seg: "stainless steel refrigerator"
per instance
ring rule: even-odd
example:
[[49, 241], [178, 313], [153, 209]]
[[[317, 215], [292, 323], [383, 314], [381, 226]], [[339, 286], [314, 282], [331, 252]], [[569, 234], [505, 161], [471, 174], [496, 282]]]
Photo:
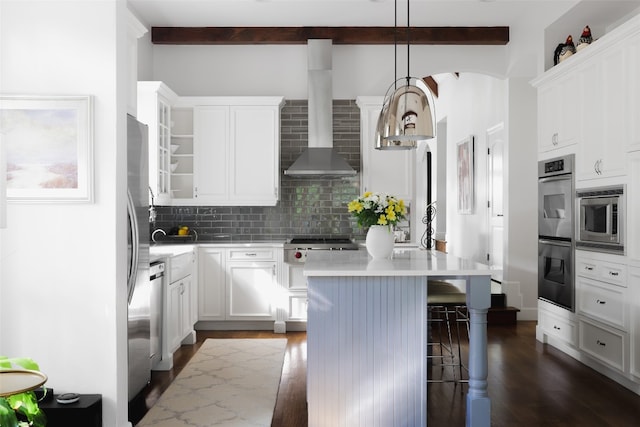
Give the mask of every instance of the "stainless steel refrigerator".
[[128, 189], [127, 193], [128, 239], [128, 370], [128, 396], [129, 402], [149, 383], [151, 372], [150, 345], [150, 317], [151, 287], [149, 277], [149, 256], [148, 183], [148, 131], [147, 126], [138, 122], [133, 116], [127, 115], [127, 177]]

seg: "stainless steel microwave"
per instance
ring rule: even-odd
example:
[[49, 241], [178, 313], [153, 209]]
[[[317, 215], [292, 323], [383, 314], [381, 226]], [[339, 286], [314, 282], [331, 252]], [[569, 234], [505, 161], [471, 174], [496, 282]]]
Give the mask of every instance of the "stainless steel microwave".
[[576, 246], [581, 249], [618, 253], [624, 253], [624, 223], [625, 201], [624, 186], [617, 186], [577, 190], [578, 216], [578, 235]]

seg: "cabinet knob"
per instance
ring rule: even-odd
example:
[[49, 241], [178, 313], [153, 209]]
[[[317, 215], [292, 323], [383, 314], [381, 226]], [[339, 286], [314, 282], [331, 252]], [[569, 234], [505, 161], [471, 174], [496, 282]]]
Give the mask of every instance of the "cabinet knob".
[[596, 302], [601, 305], [607, 304], [606, 303], [606, 301], [598, 299], [597, 298]]
[[561, 328], [555, 325], [552, 327], [556, 330], [560, 330]]
[[610, 271], [609, 274], [610, 275], [615, 277], [619, 275], [619, 273], [614, 271]]

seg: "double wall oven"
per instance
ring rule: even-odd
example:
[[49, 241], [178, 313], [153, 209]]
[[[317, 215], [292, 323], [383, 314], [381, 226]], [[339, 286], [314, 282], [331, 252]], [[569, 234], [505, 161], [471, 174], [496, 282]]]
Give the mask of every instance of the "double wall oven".
[[575, 198], [574, 164], [574, 155], [570, 155], [538, 162], [538, 173], [539, 196], [538, 205], [538, 294], [538, 298], [574, 312], [575, 302], [575, 287], [573, 275], [574, 267], [575, 232], [574, 214]]

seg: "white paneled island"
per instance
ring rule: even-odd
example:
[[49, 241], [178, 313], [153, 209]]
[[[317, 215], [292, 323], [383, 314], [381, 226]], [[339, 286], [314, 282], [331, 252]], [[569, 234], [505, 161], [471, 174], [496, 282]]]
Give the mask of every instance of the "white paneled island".
[[314, 251], [309, 253], [304, 272], [308, 282], [307, 373], [307, 396], [310, 427], [397, 426], [426, 426], [427, 419], [427, 278], [466, 280], [466, 293], [470, 319], [470, 352], [466, 426], [490, 426], [490, 401], [487, 391], [487, 312], [490, 305], [490, 280], [492, 271], [487, 266], [439, 252], [419, 250], [395, 250], [392, 259], [379, 260], [370, 258], [365, 249], [354, 251]]

